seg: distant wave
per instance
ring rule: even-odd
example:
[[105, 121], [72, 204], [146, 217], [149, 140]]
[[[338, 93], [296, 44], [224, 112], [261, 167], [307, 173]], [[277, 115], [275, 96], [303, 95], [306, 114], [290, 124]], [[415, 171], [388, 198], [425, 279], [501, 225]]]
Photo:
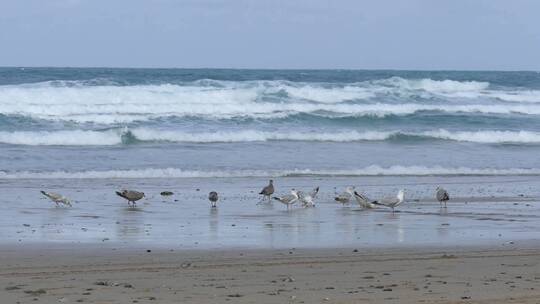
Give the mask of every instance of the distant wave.
[[102, 131], [85, 131], [81, 130], [67, 131], [32, 131], [0, 132], [0, 143], [18, 145], [40, 145], [109, 146], [142, 142], [200, 143], [224, 143], [270, 141], [309, 141], [332, 142], [379, 141], [401, 141], [422, 139], [427, 140], [447, 140], [480, 143], [491, 143], [536, 144], [540, 143], [540, 132], [522, 131], [478, 131], [474, 132], [462, 131], [453, 132], [443, 129], [418, 132], [390, 131], [366, 131], [362, 132], [356, 131], [316, 132], [271, 132], [255, 130], [225, 131], [190, 133], [179, 131], [166, 131], [144, 128], [137, 128], [133, 129], [117, 129]]
[[55, 121], [72, 121], [78, 123], [119, 124], [169, 117], [196, 117], [212, 119], [228, 119], [245, 117], [259, 119], [269, 119], [282, 118], [302, 113], [315, 114], [328, 117], [385, 117], [391, 115], [409, 115], [425, 111], [431, 111], [449, 113], [510, 114], [540, 115], [540, 105], [526, 105], [518, 104], [514, 105], [482, 104], [459, 105], [447, 104], [418, 104], [414, 103], [394, 104], [379, 103], [369, 104], [327, 104], [255, 102], [240, 104], [160, 104], [156, 104], [90, 105], [46, 105], [5, 105], [0, 108], [1, 114], [27, 116], [36, 119], [41, 119]]
[[514, 113], [540, 115], [540, 90], [493, 89], [488, 82], [393, 78], [353, 83], [308, 83], [285, 81], [226, 81], [204, 80], [174, 84], [144, 85], [116, 85], [103, 80], [96, 81], [97, 85], [90, 81], [53, 81], [44, 83], [0, 86], [0, 114], [28, 116], [33, 118], [83, 123], [118, 124], [170, 116], [184, 117], [188, 116], [218, 118], [245, 117], [264, 118], [301, 113], [325, 112], [353, 116], [372, 116], [403, 115], [426, 111], [508, 114]]
[[77, 172], [63, 171], [41, 172], [20, 171], [12, 172], [0, 171], [0, 179], [98, 179], [121, 178], [221, 178], [233, 177], [235, 178], [250, 177], [263, 177], [274, 176], [279, 177], [312, 176], [416, 176], [443, 175], [540, 175], [540, 168], [515, 168], [501, 169], [479, 168], [455, 167], [457, 168], [413, 166], [400, 166], [382, 167], [374, 165], [365, 168], [346, 170], [314, 170], [306, 169], [284, 170], [246, 170], [216, 171], [186, 170], [175, 168], [169, 168], [159, 169], [153, 168], [134, 170], [81, 171]]

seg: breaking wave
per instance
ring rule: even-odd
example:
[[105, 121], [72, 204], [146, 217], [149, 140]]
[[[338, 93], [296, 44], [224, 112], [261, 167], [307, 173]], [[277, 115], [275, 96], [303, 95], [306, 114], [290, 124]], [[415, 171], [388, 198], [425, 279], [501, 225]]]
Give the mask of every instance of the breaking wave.
[[426, 111], [508, 114], [514, 113], [540, 115], [540, 90], [492, 89], [488, 82], [421, 79], [393, 78], [353, 83], [308, 83], [285, 81], [225, 81], [203, 80], [173, 84], [129, 85], [114, 85], [105, 81], [93, 86], [91, 81], [53, 81], [44, 83], [0, 86], [0, 115], [17, 115], [56, 121], [73, 121], [79, 123], [117, 124], [173, 116], [195, 116], [209, 118], [220, 118], [243, 117], [266, 118], [275, 115], [322, 112], [335, 113], [352, 116], [366, 116], [403, 115]]
[[278, 177], [323, 176], [402, 176], [461, 175], [540, 175], [540, 168], [510, 168], [506, 169], [474, 168], [462, 167], [450, 168], [435, 166], [436, 167], [413, 166], [400, 166], [382, 167], [375, 165], [363, 168], [347, 170], [314, 170], [306, 169], [284, 170], [247, 170], [213, 171], [186, 170], [175, 168], [167, 168], [159, 169], [153, 168], [133, 170], [84, 171], [75, 172], [65, 171], [38, 172], [24, 171], [12, 172], [0, 171], [0, 179], [98, 179], [121, 178], [221, 178], [264, 177], [273, 176]]
[[143, 142], [199, 143], [225, 143], [271, 141], [300, 141], [333, 142], [379, 141], [436, 140], [445, 140], [492, 144], [504, 143], [521, 144], [540, 144], [540, 132], [522, 131], [478, 131], [474, 132], [462, 131], [453, 132], [443, 129], [432, 131], [415, 132], [397, 131], [365, 131], [307, 132], [273, 132], [254, 130], [226, 131], [190, 133], [181, 131], [173, 131], [144, 128], [136, 128], [134, 129], [114, 129], [103, 131], [85, 131], [81, 130], [65, 131], [30, 131], [0, 132], [0, 143], [16, 145], [38, 145], [110, 146]]

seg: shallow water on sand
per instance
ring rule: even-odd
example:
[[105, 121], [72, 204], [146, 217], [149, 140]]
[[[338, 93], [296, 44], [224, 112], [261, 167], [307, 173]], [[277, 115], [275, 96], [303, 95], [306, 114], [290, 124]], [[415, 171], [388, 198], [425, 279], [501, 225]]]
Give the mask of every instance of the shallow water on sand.
[[[0, 185], [0, 210], [3, 219], [0, 225], [0, 244], [71, 244], [80, 243], [119, 246], [149, 246], [186, 249], [235, 248], [316, 248], [349, 247], [450, 246], [492, 244], [502, 245], [528, 240], [540, 240], [540, 191], [537, 186], [540, 181], [539, 176], [496, 176], [382, 177], [331, 178], [292, 177], [276, 179], [276, 194], [284, 194], [292, 188], [307, 190], [320, 185], [321, 191], [315, 208], [302, 208], [296, 205], [291, 211], [278, 202], [256, 204], [260, 200], [257, 194], [268, 180], [260, 178], [134, 179], [63, 179], [1, 180]], [[406, 188], [406, 201], [394, 215], [388, 209], [362, 210], [354, 202], [346, 207], [332, 201], [336, 190], [341, 192], [346, 185], [354, 185], [370, 197], [375, 198], [396, 193], [399, 188]], [[147, 198], [140, 201], [137, 208], [129, 208], [124, 200], [113, 193], [124, 187], [145, 191]], [[62, 193], [75, 201], [72, 208], [56, 207], [39, 193], [41, 189]], [[444, 185], [453, 199], [445, 210], [432, 197], [436, 185]], [[218, 191], [221, 198], [217, 208], [211, 209], [206, 195], [212, 190]], [[176, 193], [170, 197], [163, 197], [158, 194], [166, 189]]]

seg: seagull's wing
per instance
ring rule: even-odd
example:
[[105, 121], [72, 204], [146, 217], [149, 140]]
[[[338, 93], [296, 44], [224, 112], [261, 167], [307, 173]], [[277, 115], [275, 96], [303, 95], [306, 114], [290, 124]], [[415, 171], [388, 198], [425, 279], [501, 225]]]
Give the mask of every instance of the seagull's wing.
[[293, 204], [297, 200], [299, 199], [295, 196], [291, 194], [287, 194], [289, 195], [285, 195], [277, 199], [281, 202], [285, 204]]
[[385, 197], [380, 200], [372, 202], [374, 203], [372, 204], [380, 205], [388, 207], [390, 207], [394, 206], [399, 203], [399, 200], [397, 198], [393, 197]]
[[355, 191], [354, 193], [356, 201], [358, 202], [358, 204], [364, 208], [373, 208], [375, 207], [373, 203], [374, 202], [370, 200], [364, 195]]

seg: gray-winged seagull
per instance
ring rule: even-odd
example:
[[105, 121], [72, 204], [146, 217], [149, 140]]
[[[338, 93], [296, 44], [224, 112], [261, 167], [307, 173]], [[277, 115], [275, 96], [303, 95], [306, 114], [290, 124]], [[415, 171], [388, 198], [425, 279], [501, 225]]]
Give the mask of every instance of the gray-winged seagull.
[[396, 197], [389, 197], [383, 198], [380, 200], [372, 202], [373, 204], [380, 205], [388, 207], [392, 209], [392, 213], [394, 213], [394, 208], [401, 204], [404, 200], [404, 189], [400, 190], [399, 191]]

